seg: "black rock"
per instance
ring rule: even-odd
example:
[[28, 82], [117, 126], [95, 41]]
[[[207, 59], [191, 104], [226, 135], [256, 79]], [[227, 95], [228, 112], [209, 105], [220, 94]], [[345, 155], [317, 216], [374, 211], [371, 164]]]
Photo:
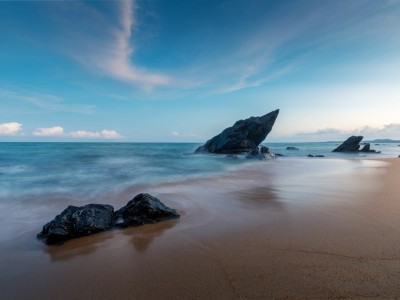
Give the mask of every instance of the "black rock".
[[370, 143], [365, 143], [364, 147], [359, 151], [363, 152], [371, 152], [370, 145]]
[[364, 136], [351, 136], [337, 148], [332, 151], [335, 152], [356, 152], [359, 150], [360, 146], [360, 142], [362, 141], [363, 137]]
[[271, 159], [276, 157], [275, 155], [270, 148], [263, 146], [261, 146], [253, 149], [247, 153], [245, 157], [248, 159], [253, 159], [264, 160]]
[[299, 150], [299, 148], [293, 147], [287, 147], [286, 150]]
[[335, 149], [334, 148], [333, 152], [354, 152], [375, 153], [380, 153], [382, 152], [370, 149], [370, 143], [364, 143], [363, 149], [359, 150], [360, 146], [360, 143], [363, 138], [363, 136], [353, 136], [349, 138], [345, 141], [345, 142]]
[[312, 158], [315, 156], [310, 154], [308, 155], [306, 156]]
[[110, 205], [90, 204], [80, 207], [70, 206], [64, 210], [61, 214], [56, 216], [52, 221], [43, 226], [42, 231], [36, 236], [41, 240], [48, 244], [57, 244], [65, 241], [69, 239], [92, 234], [110, 229], [114, 224], [114, 208]]
[[260, 153], [263, 153], [268, 154], [273, 153], [271, 149], [270, 148], [263, 145], [259, 148]]
[[209, 140], [203, 145], [197, 148], [194, 152], [198, 153], [207, 152], [212, 153], [233, 154], [249, 152], [256, 148], [267, 136], [271, 131], [280, 110], [276, 110], [260, 117], [251, 117], [247, 119], [238, 121], [232, 126], [222, 131], [221, 133]]
[[178, 218], [179, 214], [175, 210], [170, 208], [165, 205], [158, 199], [148, 194], [142, 194], [144, 193], [138, 195], [128, 202], [127, 205], [115, 212], [115, 222], [117, 226], [125, 227], [132, 226], [136, 226], [145, 224], [150, 223], [154, 223], [163, 220], [174, 218]]
[[275, 156], [278, 157], [284, 157], [285, 155], [279, 153], [275, 153]]
[[314, 157], [322, 158], [326, 156], [323, 155], [317, 155]]

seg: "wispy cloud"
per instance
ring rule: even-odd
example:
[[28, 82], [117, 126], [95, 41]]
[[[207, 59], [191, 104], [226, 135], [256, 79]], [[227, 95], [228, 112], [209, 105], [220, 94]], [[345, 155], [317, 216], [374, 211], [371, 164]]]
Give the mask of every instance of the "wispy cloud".
[[[83, 64], [101, 74], [129, 84], [133, 84], [147, 90], [157, 86], [168, 86], [172, 81], [170, 77], [148, 70], [133, 63], [131, 58], [134, 54], [133, 42], [134, 38], [132, 35], [135, 24], [135, 1], [131, 0], [123, 0], [121, 1], [115, 1], [115, 5], [117, 5], [119, 18], [117, 24], [109, 22], [104, 25], [109, 27], [103, 31], [101, 39], [88, 33], [82, 37], [80, 32], [80, 39], [86, 39], [78, 49], [69, 49], [68, 51]], [[90, 27], [98, 23], [97, 19], [102, 17], [98, 12], [89, 14], [92, 23], [86, 24]], [[87, 5], [83, 8], [88, 11]]]
[[21, 101], [30, 104], [35, 107], [52, 111], [70, 112], [74, 113], [87, 114], [92, 114], [94, 107], [93, 105], [77, 104], [68, 103], [65, 99], [60, 96], [21, 89], [20, 88], [15, 90], [7, 89], [0, 89], [0, 100], [7, 101]]
[[22, 124], [17, 122], [11, 122], [9, 123], [0, 123], [0, 135], [17, 135], [22, 129]]

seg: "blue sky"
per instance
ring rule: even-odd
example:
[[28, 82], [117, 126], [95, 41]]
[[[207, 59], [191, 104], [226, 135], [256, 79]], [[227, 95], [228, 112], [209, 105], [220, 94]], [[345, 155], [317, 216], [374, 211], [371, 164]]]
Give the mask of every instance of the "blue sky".
[[0, 141], [123, 141], [168, 142], [205, 141], [239, 119], [262, 115], [280, 107], [280, 115], [267, 141], [311, 141], [340, 140], [352, 134], [363, 134], [368, 139], [383, 137], [400, 139], [400, 0], [296, 0], [248, 0], [234, 1], [136, 0], [132, 1], [0, 1]]

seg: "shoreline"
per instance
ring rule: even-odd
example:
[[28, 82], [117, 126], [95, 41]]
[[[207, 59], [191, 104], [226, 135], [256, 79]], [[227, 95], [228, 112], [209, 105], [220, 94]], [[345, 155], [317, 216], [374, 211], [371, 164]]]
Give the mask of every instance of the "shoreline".
[[[400, 172], [400, 160], [394, 159], [310, 160], [305, 158], [290, 162], [278, 161], [279, 167], [266, 168], [264, 163], [245, 166], [239, 170], [218, 176], [162, 184], [157, 187], [150, 185], [142, 192], [149, 192], [181, 213], [182, 218], [123, 230], [115, 230], [69, 241], [58, 247], [50, 247], [25, 240], [32, 230], [25, 233], [9, 247], [0, 250], [4, 259], [1, 263], [0, 286], [7, 299], [30, 299], [51, 298], [65, 299], [127, 297], [138, 299], [175, 299], [184, 298], [205, 299], [294, 298], [354, 298], [367, 297], [396, 298], [400, 293], [397, 282], [400, 266], [400, 242], [398, 238], [400, 230], [400, 204], [397, 200], [400, 190], [397, 184]], [[138, 187], [127, 189], [113, 200], [113, 206], [118, 207], [122, 195], [132, 195]]]

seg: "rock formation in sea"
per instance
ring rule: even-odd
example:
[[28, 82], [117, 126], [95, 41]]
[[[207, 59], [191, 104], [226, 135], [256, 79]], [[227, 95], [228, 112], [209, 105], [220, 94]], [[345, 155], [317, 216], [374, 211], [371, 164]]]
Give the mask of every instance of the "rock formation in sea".
[[260, 143], [264, 140], [271, 131], [277, 117], [279, 113], [279, 109], [260, 117], [251, 117], [247, 119], [238, 121], [232, 126], [227, 128], [217, 135], [195, 150], [196, 153], [205, 153], [236, 154], [249, 152], [257, 148]]
[[370, 149], [370, 145], [369, 143], [365, 143], [363, 148], [360, 151], [360, 142], [362, 141], [363, 137], [364, 136], [351, 136], [338, 147], [331, 152], [358, 152], [377, 153], [381, 153], [377, 151]]
[[148, 194], [140, 194], [136, 196], [123, 207], [115, 212], [115, 224], [122, 227], [135, 226], [141, 225], [149, 223], [153, 223], [167, 219], [178, 218], [179, 216], [175, 210], [168, 207], [164, 204], [158, 199]]
[[287, 149], [285, 150], [299, 150], [299, 148], [294, 147], [290, 146], [285, 148]]
[[59, 244], [67, 240], [108, 230], [116, 226], [126, 227], [142, 225], [148, 223], [153, 223], [164, 220], [179, 217], [179, 215], [175, 210], [170, 208], [165, 205], [158, 199], [148, 194], [139, 194], [118, 211], [114, 213], [114, 209], [111, 205], [91, 204], [79, 207], [73, 206], [69, 206], [51, 221], [44, 225], [41, 232], [37, 234], [37, 238], [50, 245], [55, 244]]

